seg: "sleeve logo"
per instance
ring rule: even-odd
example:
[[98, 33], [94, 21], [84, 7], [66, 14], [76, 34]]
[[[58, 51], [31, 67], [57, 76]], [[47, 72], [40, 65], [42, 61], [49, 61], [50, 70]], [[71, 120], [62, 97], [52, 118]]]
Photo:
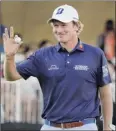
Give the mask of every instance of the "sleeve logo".
[[104, 77], [108, 76], [109, 72], [108, 74], [108, 69], [107, 65], [103, 65], [105, 66], [102, 66], [103, 77]]

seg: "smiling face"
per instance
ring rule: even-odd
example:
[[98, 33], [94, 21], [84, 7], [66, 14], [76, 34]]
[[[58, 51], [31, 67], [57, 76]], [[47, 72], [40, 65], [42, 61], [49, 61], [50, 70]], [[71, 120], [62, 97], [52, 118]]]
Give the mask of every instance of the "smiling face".
[[53, 21], [51, 24], [51, 25], [53, 29], [53, 33], [58, 42], [65, 43], [67, 43], [69, 41], [74, 41], [72, 40], [77, 39], [77, 25], [72, 22], [67, 23], [63, 23], [59, 21]]

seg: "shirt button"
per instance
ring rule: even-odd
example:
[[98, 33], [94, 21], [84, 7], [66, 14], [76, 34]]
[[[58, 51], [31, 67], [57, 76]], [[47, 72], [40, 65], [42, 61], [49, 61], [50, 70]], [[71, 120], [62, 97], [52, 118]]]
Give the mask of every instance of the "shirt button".
[[68, 64], [71, 62], [67, 61]]
[[66, 55], [69, 56], [69, 55], [70, 54]]

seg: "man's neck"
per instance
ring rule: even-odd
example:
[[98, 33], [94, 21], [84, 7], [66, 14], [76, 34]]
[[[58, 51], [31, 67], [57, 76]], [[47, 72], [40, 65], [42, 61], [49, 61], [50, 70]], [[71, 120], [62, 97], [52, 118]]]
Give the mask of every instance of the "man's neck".
[[70, 52], [74, 49], [78, 42], [78, 38], [73, 41], [69, 41], [66, 43], [60, 43], [63, 48], [64, 48], [69, 52]]

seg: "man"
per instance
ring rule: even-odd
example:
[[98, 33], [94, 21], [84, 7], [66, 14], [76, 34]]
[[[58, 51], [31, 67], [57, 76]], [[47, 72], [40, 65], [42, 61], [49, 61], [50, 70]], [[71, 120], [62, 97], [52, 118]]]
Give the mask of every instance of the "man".
[[114, 31], [114, 24], [113, 20], [109, 19], [105, 22], [104, 29], [103, 33], [100, 34], [97, 39], [97, 43], [96, 43], [98, 47], [100, 47], [104, 52], [105, 50], [105, 38], [107, 34], [110, 34], [108, 33]]
[[45, 120], [45, 124], [43, 126], [41, 130], [97, 130], [96, 121], [96, 117], [99, 116], [99, 105], [100, 103], [98, 95], [98, 90], [100, 93], [100, 97], [102, 105], [103, 116], [104, 122], [104, 130], [111, 130], [109, 126], [112, 122], [112, 101], [111, 88], [108, 86], [111, 81], [109, 73], [107, 66], [107, 62], [103, 52], [99, 48], [93, 47], [84, 43], [79, 40], [79, 35], [83, 28], [83, 26], [79, 20], [79, 17], [76, 9], [71, 6], [67, 5], [62, 5], [54, 10], [52, 17], [48, 21], [51, 25], [53, 29], [53, 32], [58, 42], [58, 44], [54, 46], [46, 48], [42, 48], [37, 51], [26, 60], [20, 64], [16, 68], [14, 61], [14, 57], [17, 50], [18, 50], [19, 44], [16, 44], [13, 38], [13, 27], [10, 28], [10, 36], [9, 38], [7, 28], [3, 37], [4, 43], [4, 47], [6, 54], [6, 58], [4, 66], [6, 71], [4, 73], [7, 80], [16, 80], [22, 78], [26, 79], [31, 76], [37, 77], [40, 82], [43, 94], [44, 103], [44, 107], [43, 111], [42, 116]]
[[44, 47], [48, 47], [53, 45], [51, 41], [46, 39], [42, 39], [44, 40], [39, 41], [38, 46], [39, 49]]

